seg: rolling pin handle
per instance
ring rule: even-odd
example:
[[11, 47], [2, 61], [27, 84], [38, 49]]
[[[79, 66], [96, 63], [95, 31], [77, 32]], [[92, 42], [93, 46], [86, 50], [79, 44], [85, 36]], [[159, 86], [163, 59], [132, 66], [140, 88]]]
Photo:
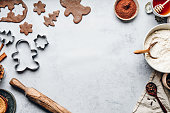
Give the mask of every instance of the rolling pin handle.
[[18, 88], [24, 91], [25, 92], [26, 91], [26, 87], [18, 80], [16, 78], [12, 78], [10, 82], [10, 85], [16, 88]]

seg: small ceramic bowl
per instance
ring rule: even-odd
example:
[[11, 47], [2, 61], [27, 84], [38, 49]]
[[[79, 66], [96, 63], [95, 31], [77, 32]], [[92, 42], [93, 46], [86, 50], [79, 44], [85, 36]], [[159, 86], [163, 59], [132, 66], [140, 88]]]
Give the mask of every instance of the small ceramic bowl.
[[116, 16], [121, 20], [125, 21], [129, 21], [135, 18], [137, 15], [139, 11], [139, 5], [137, 0], [132, 0], [135, 2], [137, 9], [136, 8], [136, 13], [130, 18], [126, 19], [121, 17], [117, 14], [115, 9], [117, 4], [120, 0], [116, 0], [115, 4], [114, 5], [114, 11]]
[[151, 2], [151, 4], [152, 10], [154, 14], [155, 15], [159, 17], [169, 17], [170, 15], [170, 13], [166, 15], [161, 15], [156, 12], [153, 6], [153, 0]]
[[164, 74], [162, 78], [162, 82], [165, 87], [170, 90], [170, 88], [167, 83], [167, 77], [170, 76], [170, 75], [166, 74]]

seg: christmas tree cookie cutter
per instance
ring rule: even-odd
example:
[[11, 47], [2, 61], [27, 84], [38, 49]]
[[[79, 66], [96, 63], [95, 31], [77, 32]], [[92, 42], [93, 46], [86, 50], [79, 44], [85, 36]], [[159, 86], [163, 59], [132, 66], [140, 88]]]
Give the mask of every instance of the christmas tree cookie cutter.
[[[40, 66], [38, 62], [34, 60], [37, 56], [38, 54], [37, 50], [33, 49], [31, 49], [31, 47], [29, 43], [25, 40], [22, 39], [18, 41], [17, 42], [15, 46], [15, 47], [17, 51], [12, 54], [11, 57], [14, 58], [12, 59], [18, 63], [15, 65], [15, 69], [18, 73], [22, 73], [27, 70], [34, 71], [38, 70]], [[35, 62], [36, 66], [37, 67], [32, 67], [26, 66], [22, 69], [18, 69], [19, 65], [20, 67], [21, 62], [19, 58], [16, 58], [16, 56], [20, 53], [18, 47], [20, 44], [23, 44], [21, 43], [26, 44], [27, 44], [31, 53], [32, 54], [34, 54], [30, 56], [33, 58], [31, 58], [34, 64]]]

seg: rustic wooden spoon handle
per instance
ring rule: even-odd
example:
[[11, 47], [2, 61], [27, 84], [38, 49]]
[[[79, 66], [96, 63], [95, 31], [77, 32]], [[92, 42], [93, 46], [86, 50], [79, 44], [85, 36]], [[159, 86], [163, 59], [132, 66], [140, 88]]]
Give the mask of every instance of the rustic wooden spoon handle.
[[149, 50], [147, 49], [145, 50], [137, 50], [133, 52], [136, 54], [140, 54], [149, 52]]
[[167, 111], [160, 100], [159, 100], [158, 96], [155, 96], [158, 101], [159, 105], [160, 103], [161, 109], [162, 109], [164, 113], [167, 113]]
[[11, 78], [10, 85], [16, 88], [18, 88], [24, 91], [25, 92], [27, 87], [26, 87], [18, 80], [14, 78], [12, 80]]

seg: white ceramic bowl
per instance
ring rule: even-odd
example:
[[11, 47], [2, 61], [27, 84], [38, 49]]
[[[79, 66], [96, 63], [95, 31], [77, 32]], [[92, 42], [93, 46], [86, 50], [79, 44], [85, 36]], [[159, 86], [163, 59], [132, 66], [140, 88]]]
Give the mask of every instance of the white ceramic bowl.
[[134, 19], [137, 15], [139, 11], [139, 5], [137, 0], [132, 0], [135, 2], [137, 9], [136, 8], [136, 13], [130, 18], [126, 19], [121, 17], [117, 14], [115, 9], [117, 4], [120, 0], [116, 0], [114, 6], [114, 10], [115, 14], [120, 20], [127, 21]]
[[[156, 26], [149, 31], [146, 36], [144, 43], [144, 49], [146, 49], [145, 46], [145, 42], [150, 35], [154, 32], [158, 30], [161, 30], [166, 29], [170, 30], [170, 23], [165, 23], [167, 24], [161, 24]], [[162, 70], [160, 70], [156, 67], [148, 62], [147, 58], [146, 57], [147, 52], [145, 55], [145, 59], [150, 66], [154, 69], [160, 72], [165, 73], [170, 73], [170, 70], [166, 71], [166, 72]]]

